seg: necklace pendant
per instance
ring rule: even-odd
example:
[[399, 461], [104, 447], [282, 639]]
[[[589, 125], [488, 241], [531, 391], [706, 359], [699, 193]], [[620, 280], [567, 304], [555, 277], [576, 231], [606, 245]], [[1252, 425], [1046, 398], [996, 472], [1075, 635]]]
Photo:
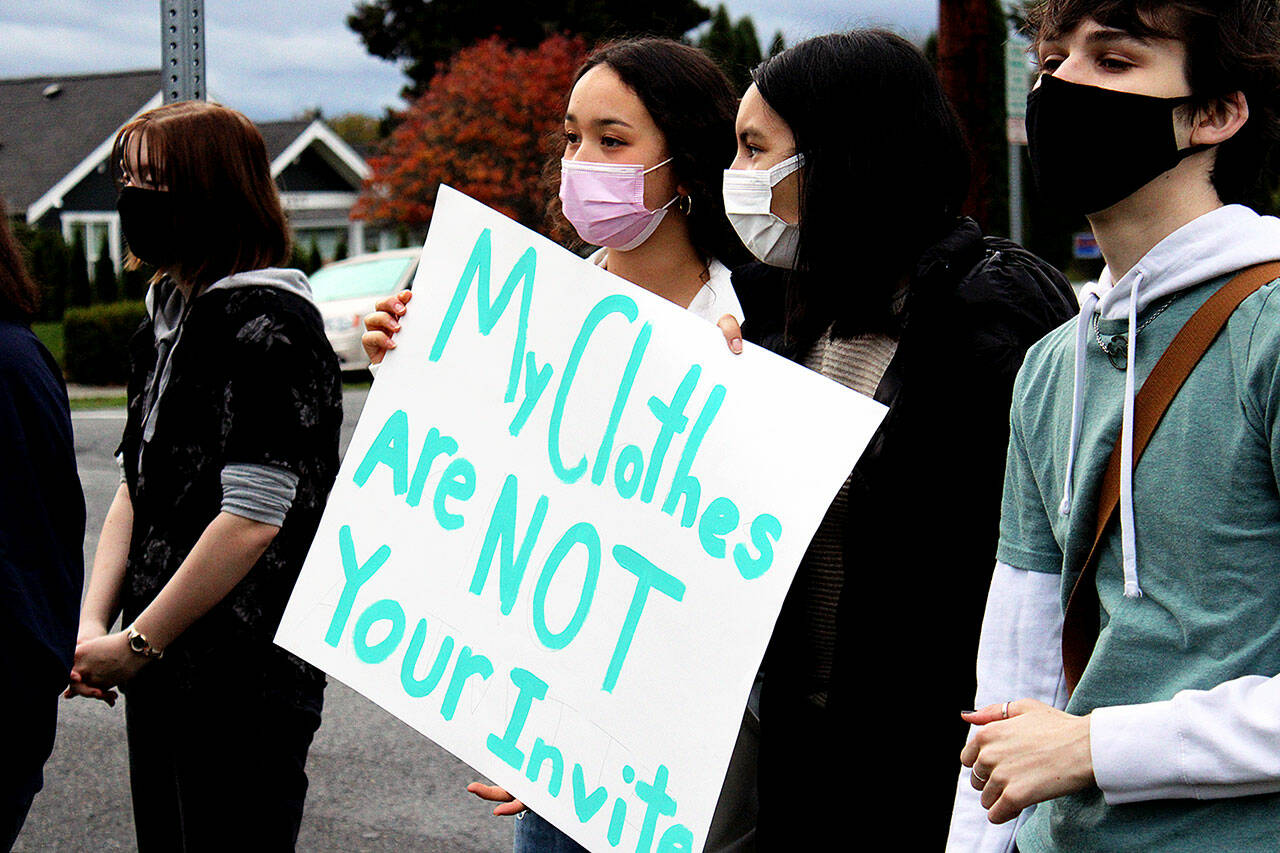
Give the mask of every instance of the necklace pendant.
[[1111, 364], [1115, 369], [1123, 371], [1127, 369], [1128, 344], [1126, 335], [1117, 335], [1112, 338], [1103, 348]]

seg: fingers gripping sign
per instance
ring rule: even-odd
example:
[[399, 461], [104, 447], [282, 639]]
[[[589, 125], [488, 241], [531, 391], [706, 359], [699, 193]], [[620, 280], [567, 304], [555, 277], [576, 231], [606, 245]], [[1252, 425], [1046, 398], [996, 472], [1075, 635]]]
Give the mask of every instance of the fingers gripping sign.
[[1081, 790], [1095, 783], [1090, 750], [1089, 717], [1072, 715], [1032, 699], [1022, 699], [961, 713], [966, 721], [981, 728], [960, 754], [962, 765], [971, 768], [971, 785], [982, 792], [981, 801], [992, 823], [1000, 824], [1016, 818], [1020, 812], [1031, 805]]
[[361, 339], [362, 345], [372, 364], [379, 364], [389, 350], [396, 347], [393, 337], [400, 328], [400, 320], [406, 312], [408, 304], [412, 297], [412, 291], [406, 290], [384, 298], [375, 305], [375, 311], [365, 316], [364, 323], [366, 330]]
[[730, 350], [736, 354], [741, 354], [743, 350], [742, 332], [738, 322], [732, 314], [725, 314], [718, 319], [717, 324], [723, 333]]

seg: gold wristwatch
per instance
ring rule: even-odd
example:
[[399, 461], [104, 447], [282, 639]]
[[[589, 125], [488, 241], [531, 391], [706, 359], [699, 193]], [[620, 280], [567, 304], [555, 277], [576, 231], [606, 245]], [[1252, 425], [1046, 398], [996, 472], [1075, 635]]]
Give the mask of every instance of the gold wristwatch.
[[138, 631], [132, 623], [126, 630], [128, 644], [131, 651], [147, 658], [158, 659], [163, 656], [163, 650], [154, 647], [144, 634]]

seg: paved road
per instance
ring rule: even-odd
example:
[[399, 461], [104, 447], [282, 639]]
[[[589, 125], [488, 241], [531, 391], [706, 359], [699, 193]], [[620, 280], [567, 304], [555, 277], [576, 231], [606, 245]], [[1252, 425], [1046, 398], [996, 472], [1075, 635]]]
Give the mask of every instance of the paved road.
[[[341, 684], [331, 681], [326, 693], [324, 720], [308, 756], [310, 786], [298, 847], [305, 851], [444, 851], [468, 853], [510, 850], [510, 820], [491, 817], [487, 808], [462, 789], [476, 774], [443, 750]], [[37, 797], [14, 851], [135, 850], [129, 794], [122, 703], [113, 708], [97, 702], [77, 700], [60, 703], [58, 740], [46, 770], [46, 788]], [[78, 412], [74, 417], [77, 456], [88, 509], [85, 565], [90, 565], [101, 524], [119, 478], [111, 456], [123, 425], [123, 411]], [[343, 444], [344, 451], [367, 392], [346, 393]]]

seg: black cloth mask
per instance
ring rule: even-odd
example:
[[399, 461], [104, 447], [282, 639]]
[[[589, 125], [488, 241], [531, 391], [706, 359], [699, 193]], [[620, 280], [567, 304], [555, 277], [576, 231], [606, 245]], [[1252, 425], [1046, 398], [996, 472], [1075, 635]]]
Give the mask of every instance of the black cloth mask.
[[1032, 168], [1040, 198], [1073, 214], [1093, 214], [1120, 202], [1191, 155], [1214, 146], [1202, 144], [1179, 150], [1173, 126], [1173, 109], [1191, 100], [1190, 96], [1166, 98], [1124, 92], [1068, 82], [1046, 74], [1029, 94], [1026, 120]]
[[174, 200], [171, 192], [130, 186], [122, 187], [117, 203], [122, 229], [130, 251], [140, 260], [157, 267], [169, 266], [176, 262], [178, 253], [178, 239]]

